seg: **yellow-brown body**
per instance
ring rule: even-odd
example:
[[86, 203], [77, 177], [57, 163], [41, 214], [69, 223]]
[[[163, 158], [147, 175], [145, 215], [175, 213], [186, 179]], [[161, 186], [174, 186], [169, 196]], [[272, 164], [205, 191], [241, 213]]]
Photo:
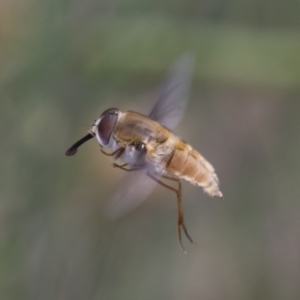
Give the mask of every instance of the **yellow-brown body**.
[[[189, 182], [201, 186], [210, 196], [222, 197], [222, 193], [219, 189], [218, 182], [218, 178], [211, 164], [198, 152], [178, 137], [168, 129], [157, 122], [144, 115], [134, 112], [130, 112], [120, 113], [116, 127], [113, 133], [113, 137], [117, 143], [114, 148], [124, 147], [135, 142], [141, 142], [146, 146], [145, 166], [159, 175], [171, 175], [185, 180]], [[125, 157], [124, 161], [128, 163]]]

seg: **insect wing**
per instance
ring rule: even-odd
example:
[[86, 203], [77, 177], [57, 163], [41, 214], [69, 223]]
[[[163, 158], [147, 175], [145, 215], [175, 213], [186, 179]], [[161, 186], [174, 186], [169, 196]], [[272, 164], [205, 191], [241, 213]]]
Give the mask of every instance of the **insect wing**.
[[[188, 100], [189, 92], [194, 61], [193, 55], [187, 54], [184, 55], [174, 64], [160, 90], [155, 104], [149, 115], [149, 117], [170, 129], [175, 128], [184, 115]], [[133, 210], [148, 197], [156, 186], [156, 182], [151, 179], [147, 176], [146, 171], [138, 171], [133, 173], [128, 174], [121, 184], [121, 185], [112, 197], [108, 204], [107, 211], [107, 215], [112, 218], [120, 216]]]
[[187, 106], [193, 70], [194, 62], [194, 56], [190, 54], [186, 54], [179, 58], [176, 62], [172, 67], [168, 75], [159, 92], [156, 102], [149, 115], [149, 117], [170, 129], [174, 129], [178, 124], [182, 118], [185, 112]]
[[120, 216], [133, 210], [147, 198], [151, 193], [156, 186], [156, 182], [152, 180], [147, 176], [146, 171], [136, 171], [136, 172], [128, 174], [110, 200], [107, 207], [106, 215], [111, 218], [116, 218]]

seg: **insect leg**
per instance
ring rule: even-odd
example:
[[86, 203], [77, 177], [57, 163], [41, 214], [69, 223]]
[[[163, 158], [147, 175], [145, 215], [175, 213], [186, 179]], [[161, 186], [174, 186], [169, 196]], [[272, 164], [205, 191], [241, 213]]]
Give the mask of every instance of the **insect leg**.
[[104, 154], [108, 156], [113, 156], [117, 154], [118, 154], [118, 157], [116, 158], [120, 157], [120, 155], [124, 152], [124, 148], [120, 147], [122, 148], [119, 148], [113, 152], [112, 153], [108, 153], [106, 152], [101, 148], [100, 147], [100, 151]]
[[132, 171], [136, 171], [144, 169], [144, 167], [139, 167], [125, 168], [125, 167], [129, 165], [127, 164], [119, 165], [115, 163], [113, 163], [113, 167], [115, 167], [128, 172]]
[[176, 193], [177, 196], [178, 212], [177, 230], [179, 243], [182, 249], [186, 254], [187, 252], [182, 244], [181, 231], [181, 227], [183, 228], [184, 232], [191, 243], [193, 243], [192, 239], [188, 233], [185, 225], [184, 222], [183, 210], [181, 200], [181, 183], [179, 179], [171, 177], [166, 176], [162, 176], [163, 178], [178, 182], [178, 190], [173, 187], [168, 185], [150, 173], [148, 171], [147, 175], [159, 184], [172, 191]]
[[186, 236], [193, 245], [194, 243], [194, 242], [187, 230], [186, 226], [184, 222], [184, 216], [182, 204], [181, 197], [182, 188], [180, 179], [164, 175], [162, 177], [166, 179], [168, 179], [174, 181], [178, 183], [177, 197], [178, 211], [178, 236], [180, 236], [180, 226], [182, 227]]

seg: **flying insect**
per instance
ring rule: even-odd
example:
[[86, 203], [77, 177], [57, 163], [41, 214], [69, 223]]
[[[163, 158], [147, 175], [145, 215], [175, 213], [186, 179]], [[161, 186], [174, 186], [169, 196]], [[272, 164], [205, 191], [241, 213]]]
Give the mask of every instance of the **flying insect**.
[[[116, 108], [106, 109], [94, 122], [87, 135], [77, 142], [66, 151], [66, 156], [73, 156], [77, 151], [78, 147], [92, 138], [96, 137], [102, 153], [114, 159], [113, 166], [129, 173], [129, 177], [115, 195], [110, 204], [111, 211], [116, 215], [131, 209], [145, 199], [150, 193], [157, 183], [176, 194], [178, 210], [177, 225], [178, 240], [182, 249], [186, 252], [182, 243], [181, 229], [192, 244], [192, 239], [187, 230], [184, 219], [181, 195], [182, 191], [181, 178], [202, 188], [210, 196], [222, 198], [222, 193], [219, 188], [219, 180], [212, 165], [195, 149], [176, 135], [172, 131], [182, 118], [187, 104], [193, 64], [193, 58], [189, 55], [185, 55], [175, 63], [160, 92], [159, 96], [150, 113], [146, 115], [133, 111], [123, 112]], [[170, 185], [170, 180], [176, 183], [177, 187]]]

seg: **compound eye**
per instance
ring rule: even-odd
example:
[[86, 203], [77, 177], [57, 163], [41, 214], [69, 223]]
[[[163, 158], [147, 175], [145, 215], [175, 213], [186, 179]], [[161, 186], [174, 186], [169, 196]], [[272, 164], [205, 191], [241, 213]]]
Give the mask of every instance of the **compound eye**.
[[102, 118], [97, 127], [97, 136], [98, 140], [102, 146], [106, 146], [108, 145], [116, 124], [118, 118], [118, 114], [114, 111], [108, 110], [102, 114]]

